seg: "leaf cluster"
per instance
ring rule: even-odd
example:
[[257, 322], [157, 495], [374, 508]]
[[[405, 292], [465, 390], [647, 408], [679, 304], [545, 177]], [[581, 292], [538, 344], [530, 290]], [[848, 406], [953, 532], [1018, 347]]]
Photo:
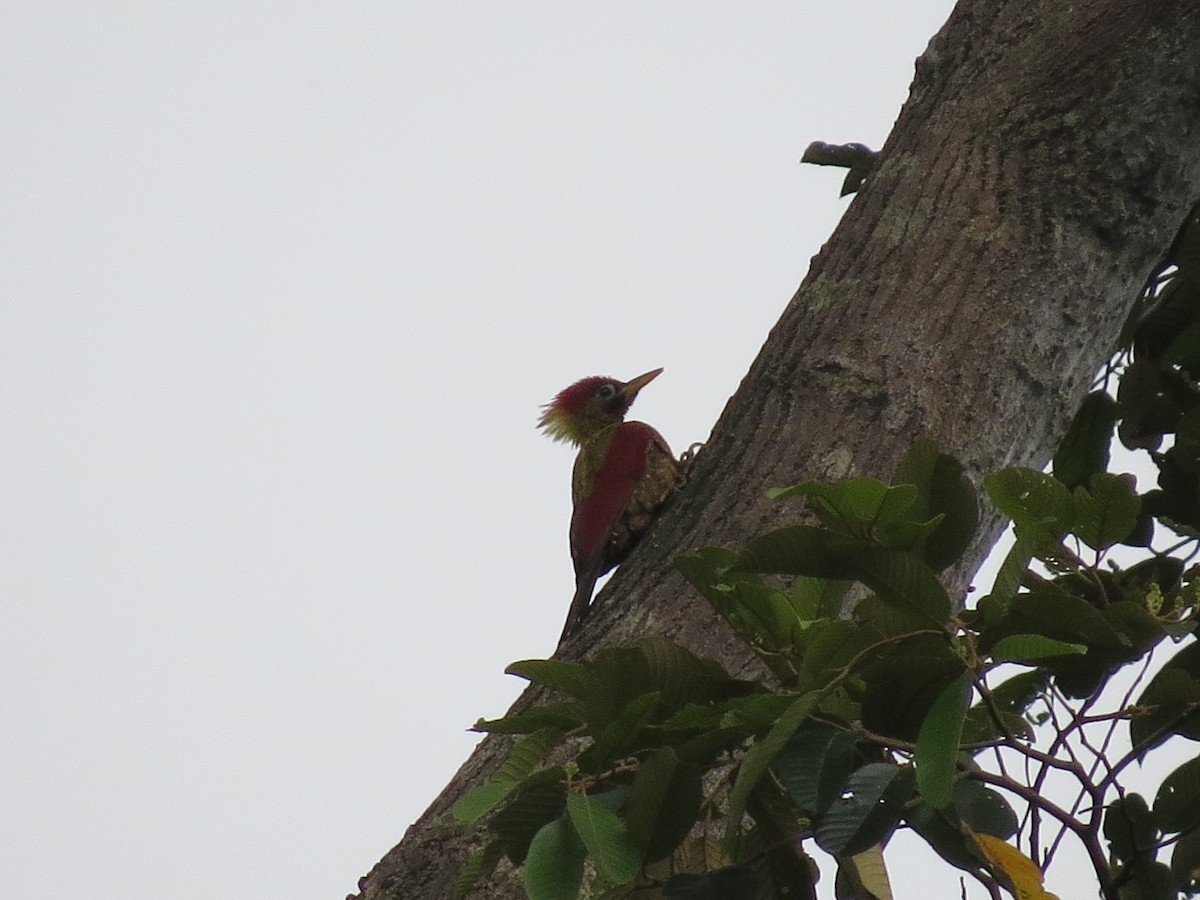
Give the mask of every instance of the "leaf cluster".
[[[628, 646], [608, 648], [589, 661], [528, 660], [512, 664], [507, 671], [554, 691], [562, 698], [498, 720], [480, 720], [476, 730], [519, 736], [497, 776], [460, 798], [453, 811], [461, 821], [475, 822], [502, 806], [488, 821], [494, 839], [473, 859], [462, 882], [463, 887], [486, 875], [502, 857], [522, 865], [527, 890], [531, 898], [576, 897], [583, 877], [585, 860], [591, 859], [596, 876], [612, 886], [629, 886], [645, 867], [671, 855], [702, 814], [702, 776], [720, 754], [732, 752], [783, 714], [790, 699], [770, 693], [758, 683], [732, 678], [720, 665], [665, 639], [647, 638]], [[569, 762], [542, 765], [553, 750], [571, 750]]]
[[[924, 440], [909, 451], [891, 485], [869, 478], [799, 484], [771, 492], [779, 502], [803, 501], [814, 520], [761, 535], [739, 550], [706, 548], [676, 561], [684, 575], [755, 650], [776, 677], [773, 686], [734, 678], [718, 665], [660, 637], [605, 649], [587, 661], [525, 660], [508, 671], [551, 690], [557, 698], [476, 728], [514, 737], [508, 760], [494, 779], [463, 796], [453, 811], [465, 823], [485, 821], [492, 838], [463, 874], [464, 890], [505, 858], [519, 867], [532, 900], [577, 897], [585, 881], [606, 898], [815, 896], [816, 863], [803, 847], [808, 840], [837, 862], [839, 897], [890, 897], [880, 849], [897, 827], [910, 828], [945, 860], [989, 885], [1019, 885], [1028, 874], [997, 846], [1018, 833], [1017, 786], [982, 770], [980, 755], [999, 746], [1034, 749], [1039, 707], [1051, 696], [1090, 700], [1114, 672], [1193, 628], [1196, 587], [1178, 559], [1156, 555], [1125, 569], [1100, 563], [1111, 549], [1137, 536], [1143, 504], [1130, 478], [1087, 470], [1114, 429], [1080, 440], [1076, 422], [1055, 469], [1076, 472], [1074, 487], [1052, 474], [1011, 468], [984, 479], [989, 500], [1012, 519], [1017, 537], [991, 591], [972, 609], [959, 609], [938, 577], [960, 559], [975, 534], [979, 501], [960, 464]], [[1180, 811], [1195, 793], [1186, 779], [1195, 766], [1172, 775], [1152, 810], [1135, 815], [1125, 802], [1103, 814], [1115, 879], [1145, 885], [1167, 873], [1178, 888], [1192, 858], [1197, 825]], [[1200, 654], [1193, 645], [1178, 654], [1120, 714], [1139, 759], [1172, 736], [1200, 738]], [[1119, 815], [1139, 823], [1138, 839], [1120, 837]], [[1165, 866], [1153, 853], [1170, 842], [1181, 859]]]

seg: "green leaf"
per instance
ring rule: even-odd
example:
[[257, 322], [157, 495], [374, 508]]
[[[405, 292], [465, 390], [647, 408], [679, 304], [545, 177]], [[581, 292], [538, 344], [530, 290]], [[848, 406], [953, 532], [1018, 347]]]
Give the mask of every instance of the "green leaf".
[[638, 696], [629, 701], [617, 718], [605, 725], [595, 737], [593, 744], [580, 757], [580, 763], [586, 770], [597, 771], [607, 767], [620, 758], [629, 755], [630, 751], [644, 746], [645, 737], [644, 730], [661, 702], [661, 692], [653, 691]]
[[492, 780], [469, 790], [454, 803], [451, 814], [460, 821], [467, 823], [473, 823], [501, 803], [517, 786], [517, 782]]
[[1155, 844], [1157, 835], [1152, 816], [1143, 797], [1135, 792], [1116, 799], [1106, 807], [1103, 825], [1103, 832], [1113, 856], [1125, 862], [1130, 861], [1151, 849]]
[[1154, 362], [1147, 359], [1136, 359], [1122, 374], [1119, 382], [1117, 399], [1121, 421], [1117, 432], [1123, 444], [1130, 449], [1157, 449], [1164, 434], [1174, 430], [1180, 416], [1179, 405], [1164, 391], [1162, 375]]
[[1190, 644], [1170, 659], [1152, 680], [1138, 700], [1136, 705], [1148, 708], [1147, 714], [1134, 717], [1130, 722], [1131, 741], [1141, 756], [1174, 734], [1200, 741], [1200, 640]]
[[765, 693], [730, 699], [719, 703], [689, 704], [660, 725], [662, 729], [669, 731], [703, 730], [725, 727], [744, 727], [754, 730], [767, 728], [792, 704], [793, 696], [786, 694]]
[[585, 846], [569, 821], [560, 817], [542, 827], [531, 840], [523, 869], [523, 879], [529, 900], [576, 900], [581, 885], [586, 852]]
[[662, 893], [663, 900], [756, 900], [755, 881], [753, 872], [748, 866], [739, 865], [701, 874], [682, 874], [674, 875], [665, 882]]
[[[693, 585], [697, 587], [716, 612], [729, 623], [743, 640], [752, 645], [770, 651], [787, 651], [807, 622], [820, 617], [825, 604], [833, 604], [836, 613], [837, 599], [844, 594], [849, 584], [818, 579], [799, 579], [790, 595], [753, 573], [729, 571], [729, 563], [738, 558], [732, 552], [713, 548], [703, 548], [695, 554], [676, 558], [675, 565]], [[788, 659], [781, 658], [777, 652], [766, 652], [759, 655], [782, 683], [789, 683], [794, 675]]]
[[681, 763], [673, 747], [661, 747], [642, 760], [624, 801], [623, 814], [630, 835], [648, 861], [654, 861], [670, 855], [689, 832], [699, 814], [703, 797], [700, 768], [693, 764]]
[[1038, 634], [1016, 634], [1000, 639], [992, 649], [990, 654], [993, 660], [1035, 665], [1036, 661], [1051, 657], [1082, 654], [1086, 653], [1087, 645], [1057, 640]]
[[[647, 690], [661, 690], [663, 700], [669, 708], [676, 709], [689, 702], [715, 702], [760, 691], [761, 687], [757, 683], [732, 678], [716, 660], [699, 657], [675, 641], [660, 637], [645, 637], [635, 641], [633, 646], [644, 659], [649, 678]], [[615, 658], [616, 665], [622, 665], [621, 658]], [[608, 651], [601, 651], [600, 657]]]
[[767, 584], [759, 575], [737, 574], [728, 577], [720, 592], [720, 599], [712, 602], [714, 607], [748, 642], [774, 650], [790, 648], [795, 635], [804, 628], [805, 623], [792, 597], [778, 588]]
[[[819, 871], [815, 862], [802, 848], [799, 840], [793, 833], [779, 833], [777, 841], [766, 848], [764, 864], [758, 867], [758, 871], [769, 878], [770, 883], [767, 887], [760, 883], [758, 897], [796, 898], [800, 900], [816, 900], [816, 884], [819, 879]], [[763, 833], [763, 840], [776, 839], [774, 831], [770, 839]], [[763, 890], [774, 890], [764, 895]]]
[[1156, 795], [1153, 808], [1155, 819], [1164, 832], [1181, 833], [1200, 826], [1200, 755], [1181, 765], [1165, 778]]
[[799, 808], [814, 817], [824, 812], [835, 800], [842, 786], [853, 770], [857, 758], [856, 749], [858, 734], [821, 723], [805, 722], [777, 755], [771, 765], [771, 769]]
[[[1100, 611], [1105, 620], [1119, 635], [1123, 645], [1128, 650], [1127, 659], [1137, 658], [1154, 647], [1166, 635], [1163, 626], [1146, 608], [1144, 595], [1136, 601], [1120, 600], [1111, 603]], [[1191, 671], [1192, 676], [1200, 678], [1200, 671]]]
[[1163, 624], [1154, 619], [1140, 602], [1117, 601], [1100, 610], [1102, 618], [1117, 634], [1120, 644], [1112, 649], [1089, 645], [1088, 655], [1081, 657], [1068, 657], [1047, 661], [1046, 665], [1056, 670], [1058, 686], [1067, 697], [1083, 698], [1091, 695], [1116, 667], [1140, 658], [1152, 649], [1166, 634]]
[[733, 551], [726, 548], [712, 547], [703, 547], [690, 554], [678, 557], [673, 561], [676, 567], [690, 584], [707, 597], [715, 586], [721, 583], [725, 575], [736, 561], [738, 555]]
[[943, 690], [927, 715], [918, 735], [915, 754], [916, 782], [919, 793], [933, 808], [943, 808], [950, 803], [964, 718], [972, 693], [972, 673], [965, 672]]
[[493, 780], [518, 782], [528, 777], [541, 762], [562, 742], [565, 733], [555, 728], [544, 728], [530, 734], [514, 743], [507, 758], [495, 775]]
[[961, 821], [976, 833], [989, 834], [1004, 840], [1011, 838], [1018, 831], [1018, 819], [1012, 808], [1000, 793], [972, 780], [960, 780], [954, 784], [952, 804]]
[[595, 686], [584, 703], [585, 720], [592, 734], [601, 733], [611, 722], [623, 721], [630, 702], [649, 693], [660, 692], [663, 712], [681, 707], [690, 702], [712, 702], [762, 689], [752, 683], [733, 679], [714, 660], [702, 660], [680, 645], [665, 638], [641, 638], [632, 645], [611, 647], [601, 650], [587, 665]]
[[937, 627], [945, 626], [951, 615], [951, 601], [945, 589], [931, 569], [914, 554], [877, 549], [865, 552], [856, 562], [854, 576], [873, 591], [885, 602], [908, 614]]
[[847, 521], [877, 525], [901, 520], [917, 500], [918, 492], [915, 486], [906, 484], [887, 486], [874, 479], [866, 478], [857, 478], [847, 481], [837, 510]]
[[495, 775], [488, 781], [466, 792], [453, 806], [452, 814], [461, 821], [469, 823], [475, 822], [494, 808], [511, 794], [521, 781], [530, 775], [536, 767], [563, 740], [563, 732], [555, 728], [543, 728], [515, 742], [510, 750], [507, 758]]
[[566, 789], [565, 784], [566, 774], [562, 767], [556, 766], [538, 772], [524, 781], [492, 819], [489, 826], [503, 846], [504, 852], [514, 864], [519, 865], [523, 862], [531, 840], [542, 827], [560, 816], [564, 807]]
[[963, 826], [975, 833], [991, 835], [1005, 841], [1016, 833], [1018, 824], [1016, 814], [1000, 794], [975, 781], [965, 779], [954, 782], [951, 805], [938, 811], [923, 801], [905, 812], [905, 820], [942, 857], [956, 867], [968, 870], [975, 870], [980, 864], [975, 842], [969, 837]]
[[[1063, 589], [1070, 586], [1069, 580], [1057, 584], [1041, 587], [1016, 597], [1007, 616], [981, 630], [980, 648], [989, 653], [1002, 638], [1014, 635], [1039, 634], [1049, 639], [1086, 646], [1087, 653], [1040, 657], [1038, 664], [1049, 669], [1056, 675], [1058, 686], [1070, 697], [1088, 697], [1116, 667], [1139, 658], [1164, 636], [1163, 628], [1141, 605], [1127, 601], [1118, 601], [1100, 609], [1087, 600]], [[1095, 577], [1108, 577], [1108, 573], [1098, 572]]]
[[809, 622], [825, 618], [836, 618], [840, 613], [843, 601], [851, 585], [848, 581], [832, 581], [827, 579], [798, 576], [793, 580], [791, 590], [792, 604], [795, 611], [802, 621]]
[[812, 526], [791, 526], [752, 539], [737, 562], [738, 569], [752, 572], [798, 575], [839, 580], [858, 580], [876, 592], [883, 600], [939, 628], [949, 619], [951, 606], [950, 599], [934, 572], [914, 553], [890, 550], [870, 541], [848, 538], [828, 530]]
[[814, 623], [803, 635], [803, 640], [798, 648], [802, 654], [801, 672], [803, 685], [822, 687], [839, 674], [842, 668], [850, 663], [858, 653], [874, 641], [856, 622], [842, 619], [830, 619]]
[[1148, 856], [1142, 856], [1133, 861], [1121, 874], [1122, 884], [1119, 895], [1122, 900], [1178, 900], [1180, 895], [1174, 881], [1171, 869], [1165, 864], [1153, 860]]
[[1193, 407], [1188, 409], [1175, 425], [1176, 441], [1175, 446], [1171, 448], [1179, 458], [1181, 464], [1188, 472], [1197, 472], [1197, 455], [1200, 451], [1200, 407]]
[[1172, 602], [1177, 598], [1185, 566], [1184, 562], [1181, 558], [1152, 556], [1112, 574], [1123, 598], [1145, 606], [1148, 594], [1155, 590], [1166, 599], [1170, 598]]
[[852, 620], [861, 625], [863, 631], [871, 643], [924, 631], [931, 631], [929, 622], [921, 618], [915, 617], [906, 611], [882, 600], [878, 595], [870, 594], [857, 602], [852, 611]]
[[565, 732], [573, 730], [585, 723], [583, 708], [580, 703], [570, 702], [545, 703], [513, 715], [491, 720], [480, 719], [471, 727], [473, 731], [501, 734], [531, 734], [542, 730], [551, 729]]
[[807, 481], [797, 485], [768, 492], [772, 497], [785, 497], [798, 494], [805, 496], [820, 521], [836, 533], [856, 539], [870, 539], [890, 549], [908, 550], [922, 547], [927, 538], [939, 528], [944, 516], [937, 513], [919, 517], [913, 514], [914, 504], [918, 501], [920, 493], [916, 484], [900, 484], [889, 486], [874, 478], [860, 477], [831, 482]]
[[940, 454], [937, 461], [929, 487], [931, 513], [942, 516], [942, 520], [933, 534], [927, 539], [924, 554], [927, 564], [936, 571], [941, 571], [958, 561], [970, 545], [978, 526], [979, 512], [977, 492], [960, 463], [951, 456]]
[[906, 822], [943, 860], [960, 869], [971, 870], [978, 866], [979, 860], [973, 850], [973, 843], [967, 838], [953, 809], [936, 809], [925, 802], [919, 802], [904, 813]]
[[592, 859], [600, 876], [616, 884], [626, 884], [636, 877], [641, 867], [642, 859], [641, 854], [622, 821], [597, 798], [574, 791], [567, 793], [566, 805], [570, 820]]
[[1086, 488], [1081, 486], [1075, 488], [1074, 493], [1076, 517], [1074, 532], [1086, 544], [1094, 550], [1105, 550], [1123, 541], [1132, 532], [1138, 521], [1141, 503], [1131, 482], [1132, 477], [1103, 473], [1092, 476]]
[[1120, 634], [1098, 609], [1080, 597], [1055, 589], [1043, 589], [1020, 595], [1014, 600], [1009, 615], [995, 627], [985, 629], [983, 645], [990, 652], [1003, 637], [1021, 635], [1039, 635], [1053, 640], [1082, 644], [1089, 648], [1114, 650], [1129, 646], [1129, 641]]
[[721, 727], [745, 726], [759, 732], [768, 728], [787, 711], [794, 701], [794, 695], [786, 693], [765, 693], [743, 697], [735, 698], [722, 704], [723, 712], [720, 723]]
[[1117, 408], [1121, 415], [1121, 425], [1117, 427], [1117, 435], [1130, 450], [1154, 450], [1162, 442], [1164, 434], [1174, 430], [1180, 417], [1180, 407], [1164, 388], [1162, 373], [1152, 360], [1137, 359], [1121, 373], [1121, 382], [1117, 386]]
[[499, 861], [504, 855], [503, 843], [498, 840], [493, 840], [484, 846], [476, 849], [469, 858], [462, 871], [456, 879], [454, 885], [454, 898], [461, 898], [470, 892], [482, 877], [490, 877]]
[[867, 477], [858, 477], [830, 482], [808, 481], [786, 488], [769, 491], [768, 495], [776, 499], [800, 494], [813, 501], [813, 510], [825, 521], [851, 525], [871, 526], [879, 522], [900, 520], [917, 499], [917, 489], [910, 484], [891, 487], [876, 479]]
[[[1162, 355], [1162, 363], [1167, 366], [1179, 366], [1195, 376], [1200, 363], [1200, 324], [1192, 323], [1175, 337]], [[1191, 308], [1190, 313], [1194, 315], [1199, 297], [1193, 287], [1187, 299]]]
[[817, 822], [815, 838], [822, 849], [834, 856], [851, 856], [879, 843], [892, 831], [913, 791], [915, 776], [910, 766], [902, 768], [888, 763], [871, 763], [857, 770], [845, 784], [842, 795]]
[[730, 794], [727, 820], [732, 824], [726, 835], [726, 847], [731, 848], [735, 847], [740, 836], [738, 825], [741, 821], [751, 792], [766, 772], [770, 763], [810, 714], [818, 697], [818, 693], [814, 691], [799, 696], [762, 739], [753, 744], [741, 762]]
[[736, 562], [738, 555], [735, 551], [720, 547], [703, 547], [690, 554], [677, 557], [673, 561], [676, 568], [684, 575], [685, 579], [703, 595], [713, 602], [715, 588], [724, 583], [726, 576]]
[[1118, 417], [1116, 401], [1104, 391], [1097, 391], [1088, 395], [1081, 404], [1054, 456], [1052, 468], [1055, 478], [1071, 489], [1084, 484], [1094, 475], [1107, 471], [1110, 454], [1110, 447]]
[[958, 560], [970, 544], [978, 523], [978, 501], [975, 489], [965, 474], [962, 465], [950, 455], [940, 453], [933, 442], [925, 439], [916, 442], [901, 462], [893, 480], [895, 484], [909, 483], [917, 486], [919, 494], [917, 503], [909, 514], [918, 521], [940, 519], [934, 531], [925, 538], [921, 555], [932, 570], [940, 572]]
[[1013, 544], [997, 572], [993, 586], [988, 596], [980, 601], [979, 608], [987, 624], [992, 624], [1007, 615], [1022, 584], [1035, 553], [1045, 540], [1045, 535], [1037, 531], [1018, 533]]
[[996, 508], [1011, 519], [1019, 532], [1031, 529], [1038, 533], [1053, 537], [1068, 532], [1075, 519], [1074, 503], [1071, 493], [1066, 486], [1051, 476], [1031, 468], [1013, 467], [987, 475], [984, 480], [986, 490]]
[[1139, 749], [1139, 757], [1144, 757], [1146, 752], [1176, 734], [1196, 740], [1200, 738], [1200, 684], [1186, 673], [1177, 669], [1163, 668], [1138, 700], [1137, 705], [1148, 709], [1145, 715], [1133, 718], [1130, 723], [1131, 740], [1134, 747]]
[[963, 673], [963, 662], [942, 634], [913, 634], [904, 640], [880, 648], [864, 671], [865, 689], [862, 700], [861, 717], [864, 726], [870, 731], [903, 740], [915, 740], [932, 706], [948, 685]]
[[673, 744], [681, 761], [708, 767], [717, 756], [734, 752], [741, 748], [748, 736], [750, 730], [740, 727], [718, 728], [697, 733], [679, 743]]
[[827, 529], [815, 526], [802, 525], [787, 527], [761, 535], [752, 539], [737, 559], [736, 567], [743, 571], [776, 574], [803, 575], [812, 577], [834, 579], [851, 578], [851, 559], [865, 548], [875, 546], [869, 542], [849, 538]]
[[1170, 869], [1177, 886], [1190, 896], [1195, 894], [1200, 888], [1200, 830], [1193, 830], [1180, 838], [1172, 851]]
[[547, 659], [528, 659], [511, 663], [504, 673], [517, 676], [539, 685], [560, 690], [577, 699], [585, 699], [594, 689], [594, 677], [589, 673], [588, 666], [584, 663]]

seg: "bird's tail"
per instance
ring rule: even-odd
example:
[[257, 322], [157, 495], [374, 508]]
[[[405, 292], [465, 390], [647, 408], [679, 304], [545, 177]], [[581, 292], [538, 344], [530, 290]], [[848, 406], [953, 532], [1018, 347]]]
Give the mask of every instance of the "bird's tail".
[[592, 595], [598, 575], [595, 571], [581, 573], [576, 584], [576, 589], [572, 599], [567, 618], [560, 639], [560, 646], [573, 633], [580, 627], [590, 611]]

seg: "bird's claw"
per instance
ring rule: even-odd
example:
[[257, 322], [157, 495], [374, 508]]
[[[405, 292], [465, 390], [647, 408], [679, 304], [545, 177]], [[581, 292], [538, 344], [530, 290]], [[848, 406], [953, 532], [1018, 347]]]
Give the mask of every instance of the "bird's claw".
[[679, 456], [679, 473], [676, 485], [676, 490], [682, 489], [689, 477], [697, 455], [700, 450], [705, 446], [702, 442], [694, 442]]

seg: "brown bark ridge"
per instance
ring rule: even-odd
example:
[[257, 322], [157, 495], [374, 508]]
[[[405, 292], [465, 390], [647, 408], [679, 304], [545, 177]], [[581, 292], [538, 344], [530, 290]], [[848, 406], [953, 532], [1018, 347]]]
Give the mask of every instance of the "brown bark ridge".
[[[1131, 300], [1200, 193], [1200, 9], [1192, 0], [1081, 0], [1075, 3], [962, 0], [918, 61], [912, 90], [874, 172], [819, 255], [715, 427], [683, 494], [601, 594], [604, 604], [562, 653], [573, 657], [646, 634], [665, 634], [739, 672], [754, 671], [754, 659], [674, 571], [672, 557], [705, 544], [742, 544], [749, 536], [796, 518], [796, 507], [764, 499], [767, 487], [866, 473], [887, 478], [915, 438], [928, 437], [963, 461], [973, 476], [1013, 463], [1042, 467], [1093, 375], [1109, 355]], [[455, 824], [448, 811], [454, 800], [493, 772], [507, 745], [486, 738], [402, 841], [359, 882], [361, 900], [440, 900], [452, 897], [454, 880], [479, 837]], [[524, 897], [518, 881], [503, 867], [478, 895], [502, 898]], [[972, 556], [979, 560], [998, 529], [993, 515]], [[961, 595], [971, 574], [964, 570], [947, 587]]]

